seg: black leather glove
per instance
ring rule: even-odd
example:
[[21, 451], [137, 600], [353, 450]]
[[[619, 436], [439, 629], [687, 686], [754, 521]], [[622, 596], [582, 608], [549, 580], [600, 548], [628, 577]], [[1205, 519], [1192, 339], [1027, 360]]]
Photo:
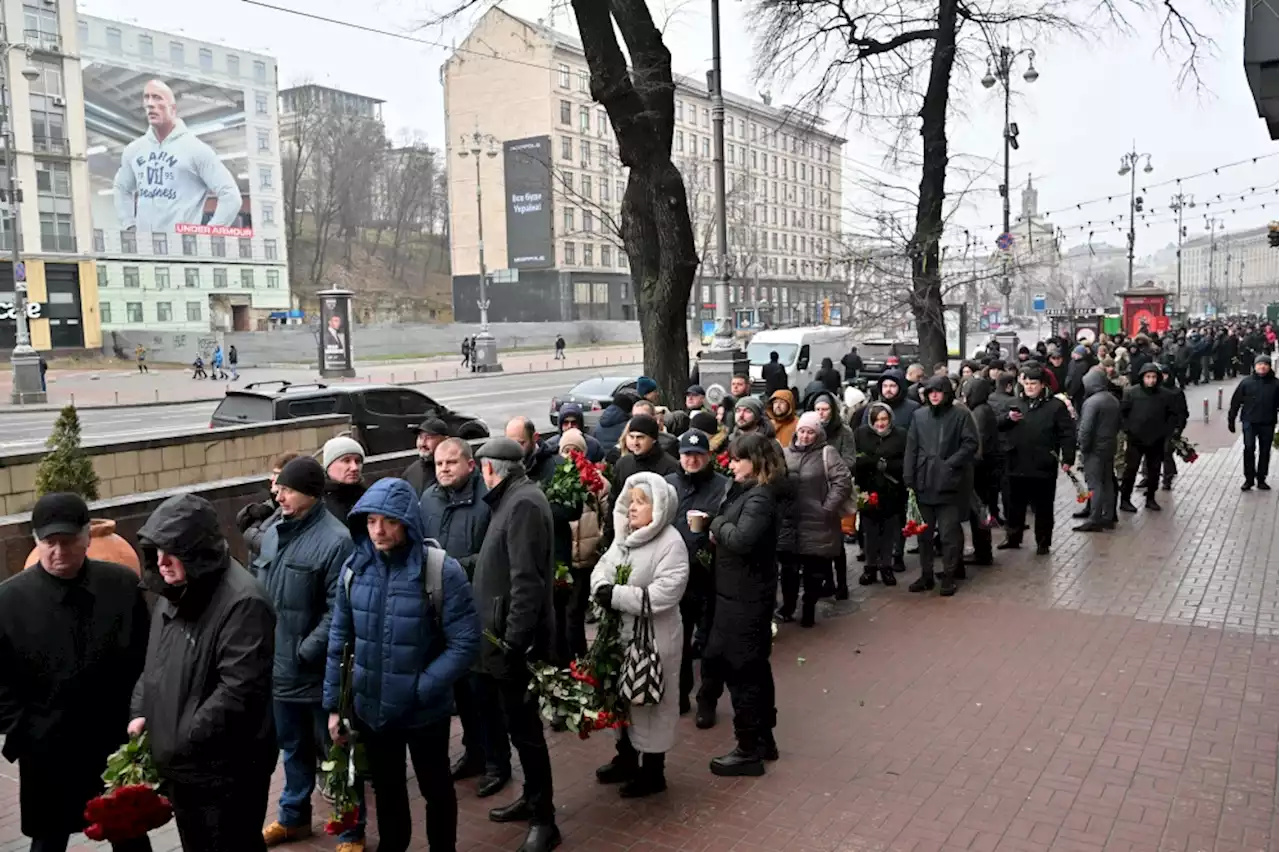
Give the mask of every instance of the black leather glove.
[[608, 610], [612, 609], [612, 596], [613, 584], [605, 584], [597, 589], [593, 597], [596, 603], [602, 608]]
[[1227, 425], [1228, 431], [1235, 434], [1236, 429], [1236, 425], [1234, 421], [1228, 419]]

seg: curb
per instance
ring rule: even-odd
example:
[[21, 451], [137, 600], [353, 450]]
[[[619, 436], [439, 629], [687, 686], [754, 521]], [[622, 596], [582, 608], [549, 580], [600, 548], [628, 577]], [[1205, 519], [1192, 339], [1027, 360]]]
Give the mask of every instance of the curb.
[[[567, 367], [559, 369], [520, 371], [484, 374], [482, 373], [438, 379], [383, 382], [378, 383], [404, 387], [451, 382], [507, 375], [531, 375], [594, 369], [593, 365], [574, 367]], [[180, 400], [164, 400], [122, 403], [118, 404], [94, 403], [76, 406], [76, 411], [114, 410], [123, 409], [170, 407], [184, 405], [193, 405], [210, 402], [217, 402], [223, 397], [209, 397]], [[58, 412], [71, 402], [61, 404], [48, 404], [18, 407], [14, 406], [0, 406], [0, 421], [6, 416], [36, 412]], [[622, 361], [605, 366], [628, 366], [644, 363], [641, 361]], [[342, 384], [361, 384], [357, 381]]]

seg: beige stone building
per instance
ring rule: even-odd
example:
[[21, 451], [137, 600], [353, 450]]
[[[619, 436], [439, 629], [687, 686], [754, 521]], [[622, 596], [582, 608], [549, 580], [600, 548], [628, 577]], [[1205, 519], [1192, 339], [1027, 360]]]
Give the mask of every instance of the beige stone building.
[[[636, 313], [627, 260], [617, 233], [620, 204], [627, 180], [605, 110], [591, 99], [587, 65], [578, 39], [493, 7], [441, 68], [445, 97], [454, 310], [459, 321], [475, 321], [479, 254], [475, 160], [458, 156], [475, 132], [496, 139], [492, 158], [482, 145], [479, 183], [491, 320], [632, 319]], [[733, 305], [747, 321], [758, 307], [773, 322], [821, 320], [823, 300], [839, 300], [846, 288], [840, 245], [840, 224], [843, 138], [823, 130], [820, 118], [726, 92], [725, 150]], [[711, 318], [714, 301], [716, 237], [711, 105], [704, 81], [678, 77], [672, 157], [685, 176], [699, 254], [705, 259], [691, 301], [691, 318]], [[511, 163], [502, 143], [545, 136], [548, 150], [542, 166], [551, 209], [548, 232], [533, 235], [546, 242], [546, 263], [511, 274], [508, 225], [515, 214], [505, 181]]]

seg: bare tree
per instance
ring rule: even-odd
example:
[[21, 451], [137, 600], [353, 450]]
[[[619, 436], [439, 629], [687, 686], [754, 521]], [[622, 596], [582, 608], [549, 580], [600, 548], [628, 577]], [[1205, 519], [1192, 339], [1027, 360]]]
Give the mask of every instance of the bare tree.
[[[1197, 52], [1208, 40], [1178, 11], [1175, 0], [1103, 0], [1099, 7], [1081, 6], [1074, 17], [1068, 0], [755, 0], [753, 14], [757, 38], [757, 66], [765, 77], [805, 79], [815, 67], [819, 76], [805, 99], [820, 107], [837, 98], [861, 123], [887, 124], [895, 131], [894, 156], [912, 160], [920, 169], [919, 189], [915, 199], [915, 220], [905, 247], [912, 267], [907, 301], [916, 321], [922, 357], [926, 363], [944, 360], [946, 353], [940, 260], [949, 159], [947, 131], [953, 72], [984, 60], [1004, 29], [1032, 38], [1047, 31], [1083, 32], [1092, 9], [1098, 8], [1115, 26], [1128, 27], [1119, 4], [1135, 12], [1160, 10], [1162, 44], [1187, 52], [1184, 72], [1194, 76]], [[918, 133], [921, 140], [918, 158], [908, 153], [909, 140]]]

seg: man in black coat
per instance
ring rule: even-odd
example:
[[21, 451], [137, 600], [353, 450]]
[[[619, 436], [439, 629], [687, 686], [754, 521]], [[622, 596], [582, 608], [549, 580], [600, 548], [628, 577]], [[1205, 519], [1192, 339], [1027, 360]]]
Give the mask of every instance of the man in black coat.
[[[711, 620], [711, 605], [714, 592], [711, 564], [710, 521], [718, 515], [731, 483], [728, 477], [716, 472], [711, 462], [710, 437], [700, 430], [691, 428], [680, 437], [680, 472], [667, 474], [664, 479], [675, 488], [679, 500], [674, 525], [684, 540], [688, 553], [690, 575], [680, 606], [683, 625], [683, 654], [679, 677], [681, 714], [689, 711], [693, 680], [695, 630], [703, 641]], [[699, 728], [710, 728], [715, 722], [715, 701], [706, 706], [700, 701], [695, 722]], [[691, 529], [689, 514], [700, 513], [699, 530]], [[702, 684], [708, 689], [706, 670]]]
[[[101, 777], [107, 756], [125, 742], [131, 689], [144, 665], [149, 619], [146, 603], [133, 571], [121, 565], [86, 558], [89, 541], [89, 511], [83, 499], [77, 494], [53, 493], [41, 497], [31, 514], [38, 563], [0, 584], [0, 734], [4, 735], [3, 757], [18, 764], [21, 832], [32, 839], [33, 852], [64, 852], [71, 834], [83, 831], [85, 804], [104, 790]], [[112, 845], [117, 852], [150, 852], [150, 843], [143, 840]]]
[[322, 462], [326, 475], [324, 502], [329, 511], [344, 525], [352, 508], [366, 490], [362, 477], [365, 452], [360, 443], [349, 437], [339, 436], [326, 441], [322, 449]]
[[615, 495], [621, 494], [627, 478], [638, 472], [652, 472], [664, 477], [680, 470], [679, 462], [663, 451], [659, 442], [660, 430], [656, 420], [647, 414], [636, 414], [628, 423], [627, 445], [628, 453], [620, 458], [614, 466], [611, 491]]
[[504, 432], [505, 436], [519, 444], [524, 454], [523, 462], [526, 473], [530, 480], [541, 485], [549, 482], [553, 475], [559, 458], [556, 452], [539, 438], [533, 422], [528, 417], [518, 416], [507, 422]]
[[[974, 467], [974, 493], [987, 515], [998, 515], [1000, 484], [1002, 478], [1004, 459], [998, 436], [998, 418], [988, 401], [992, 390], [992, 383], [984, 378], [971, 378], [965, 388], [965, 404], [972, 416], [980, 437], [980, 455]], [[972, 559], [966, 560], [976, 565], [989, 565], [993, 563], [991, 529], [985, 525], [987, 518], [975, 512], [970, 512], [970, 536], [974, 551]]]
[[1023, 368], [1022, 379], [1024, 395], [999, 423], [999, 428], [1008, 436], [1009, 448], [1006, 460], [1010, 501], [1006, 517], [1007, 536], [997, 549], [1015, 549], [1020, 547], [1026, 524], [1026, 512], [1029, 505], [1035, 515], [1036, 555], [1047, 555], [1051, 546], [1054, 520], [1054, 500], [1059, 468], [1069, 470], [1075, 462], [1076, 442], [1075, 426], [1070, 413], [1062, 402], [1048, 393], [1045, 372], [1037, 367]]
[[161, 597], [152, 614], [146, 664], [134, 690], [129, 733], [148, 731], [152, 757], [171, 801], [184, 852], [264, 851], [263, 831], [276, 749], [271, 697], [275, 618], [270, 599], [260, 582], [233, 559], [220, 529], [217, 511], [205, 498], [183, 493], [163, 501], [137, 533], [143, 556], [144, 584]]
[[1099, 366], [1087, 373], [1083, 381], [1085, 396], [1084, 402], [1078, 410], [1077, 444], [1087, 485], [1092, 494], [1084, 509], [1075, 516], [1089, 519], [1085, 523], [1074, 527], [1075, 531], [1094, 532], [1112, 529], [1116, 526], [1115, 504], [1116, 500], [1115, 458], [1121, 422], [1120, 402], [1111, 390], [1112, 386], [1103, 367]]
[[925, 592], [934, 588], [934, 534], [941, 538], [943, 566], [940, 589], [942, 597], [955, 594], [957, 573], [963, 571], [962, 556], [964, 538], [961, 523], [968, 516], [973, 484], [973, 466], [981, 448], [976, 424], [967, 411], [954, 405], [954, 390], [948, 376], [934, 376], [925, 383], [925, 390], [928, 406], [913, 413], [908, 432], [903, 474], [905, 487], [915, 490], [920, 511], [928, 530], [920, 536], [919, 551], [921, 576], [908, 587], [913, 592]]
[[1140, 463], [1144, 469], [1147, 496], [1145, 506], [1148, 510], [1159, 511], [1162, 507], [1154, 500], [1166, 443], [1176, 421], [1175, 404], [1172, 395], [1160, 383], [1160, 369], [1156, 363], [1149, 361], [1141, 368], [1140, 383], [1125, 390], [1121, 403], [1122, 424], [1127, 437], [1124, 474], [1121, 483], [1120, 511], [1137, 512], [1131, 498]]
[[429, 417], [412, 429], [416, 434], [416, 448], [419, 454], [419, 458], [410, 463], [400, 477], [408, 482], [420, 496], [436, 481], [435, 465], [433, 455], [436, 448], [450, 436], [447, 424], [441, 418]]
[[550, 506], [539, 486], [528, 478], [524, 466], [525, 455], [519, 443], [509, 438], [494, 438], [485, 443], [476, 454], [488, 492], [484, 498], [493, 512], [477, 561], [472, 585], [485, 633], [499, 641], [483, 643], [478, 663], [479, 671], [497, 680], [499, 701], [512, 744], [518, 753], [524, 776], [523, 794], [511, 804], [490, 810], [489, 819], [498, 823], [528, 821], [531, 825], [522, 852], [547, 852], [560, 843], [560, 833], [556, 825], [551, 764], [537, 704], [527, 694], [530, 675], [527, 664], [545, 661], [550, 656], [555, 633], [553, 599], [554, 565], [553, 519]]
[[765, 383], [765, 397], [769, 399], [775, 391], [787, 389], [788, 385], [787, 373], [785, 367], [780, 363], [778, 351], [770, 351], [770, 361], [762, 367], [761, 376]]
[[1079, 343], [1072, 351], [1071, 361], [1067, 366], [1065, 382], [1062, 386], [1077, 414], [1085, 398], [1083, 380], [1093, 363], [1093, 359], [1087, 347]]
[[841, 359], [841, 363], [844, 369], [844, 376], [846, 384], [852, 384], [858, 377], [864, 368], [864, 363], [859, 354], [856, 346], [852, 346], [849, 353], [845, 354]]
[[1241, 424], [1244, 440], [1244, 462], [1245, 482], [1240, 490], [1249, 491], [1255, 483], [1260, 490], [1271, 490], [1266, 480], [1268, 474], [1271, 449], [1280, 407], [1280, 384], [1273, 370], [1271, 356], [1260, 354], [1254, 358], [1254, 372], [1239, 383], [1233, 393], [1228, 411], [1228, 429], [1234, 433], [1237, 415]]

